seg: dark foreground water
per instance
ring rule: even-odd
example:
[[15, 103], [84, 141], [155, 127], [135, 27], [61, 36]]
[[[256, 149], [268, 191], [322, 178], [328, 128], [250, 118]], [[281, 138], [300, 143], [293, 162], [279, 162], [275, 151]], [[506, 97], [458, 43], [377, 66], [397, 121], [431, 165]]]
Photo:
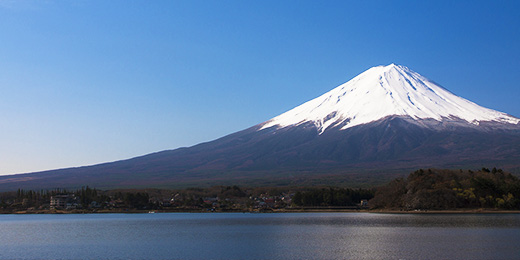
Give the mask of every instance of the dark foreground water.
[[520, 259], [520, 214], [451, 215], [445, 214], [417, 215], [354, 213], [309, 213], [265, 214], [223, 213], [181, 213], [157, 214], [98, 214], [76, 215], [0, 215], [0, 259], [7, 259]]

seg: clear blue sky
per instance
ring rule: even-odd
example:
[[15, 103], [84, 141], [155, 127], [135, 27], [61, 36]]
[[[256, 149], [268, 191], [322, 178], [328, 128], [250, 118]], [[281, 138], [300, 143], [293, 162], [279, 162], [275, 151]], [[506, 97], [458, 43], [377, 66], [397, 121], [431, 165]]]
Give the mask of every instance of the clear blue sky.
[[520, 117], [520, 1], [399, 1], [114, 1], [30, 1], [0, 0], [0, 174], [20, 173], [107, 162], [208, 141], [262, 122], [320, 95], [373, 66], [394, 63], [404, 65], [435, 81], [456, 94], [482, 105]]

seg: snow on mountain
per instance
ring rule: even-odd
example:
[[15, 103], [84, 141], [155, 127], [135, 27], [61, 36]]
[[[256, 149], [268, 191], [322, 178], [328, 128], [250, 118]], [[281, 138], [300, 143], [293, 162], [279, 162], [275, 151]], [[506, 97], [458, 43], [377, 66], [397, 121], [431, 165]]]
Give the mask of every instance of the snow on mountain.
[[406, 67], [401, 65], [389, 64], [391, 65], [373, 67], [349, 81], [322, 95], [268, 121], [260, 128], [263, 129], [274, 126], [283, 127], [302, 124], [308, 122], [314, 123], [321, 133], [330, 127], [342, 125], [341, 130], [378, 120], [387, 116], [395, 115], [402, 116], [409, 116], [414, 119], [434, 119], [438, 121], [445, 119], [461, 119], [475, 125], [485, 121], [490, 121], [503, 123], [518, 124], [520, 119], [501, 112], [486, 108], [453, 94], [442, 87]]

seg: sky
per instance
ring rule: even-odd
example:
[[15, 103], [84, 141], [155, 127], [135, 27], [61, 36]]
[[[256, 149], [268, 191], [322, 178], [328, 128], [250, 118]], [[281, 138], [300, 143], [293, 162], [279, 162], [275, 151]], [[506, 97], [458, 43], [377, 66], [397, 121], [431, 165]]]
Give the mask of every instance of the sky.
[[455, 94], [481, 105], [520, 117], [520, 1], [225, 1], [158, 1], [118, 0], [104, 1], [0, 0], [0, 175], [23, 173], [109, 162], [210, 141], [265, 121], [318, 96], [351, 79], [371, 67], [393, 63], [406, 66], [441, 85]]

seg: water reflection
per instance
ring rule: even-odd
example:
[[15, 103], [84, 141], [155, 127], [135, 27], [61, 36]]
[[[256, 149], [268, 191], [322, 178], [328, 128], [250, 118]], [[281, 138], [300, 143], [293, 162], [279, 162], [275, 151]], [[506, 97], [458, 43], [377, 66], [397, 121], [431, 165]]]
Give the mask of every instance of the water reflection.
[[487, 215], [409, 214], [326, 213], [262, 214], [208, 214], [139, 214], [131, 215], [117, 214], [95, 215], [0, 215], [0, 259], [68, 259], [72, 258], [91, 259], [147, 259], [151, 258], [170, 259], [456, 259], [516, 259], [520, 253], [516, 244], [520, 237], [520, 215], [514, 214]]

